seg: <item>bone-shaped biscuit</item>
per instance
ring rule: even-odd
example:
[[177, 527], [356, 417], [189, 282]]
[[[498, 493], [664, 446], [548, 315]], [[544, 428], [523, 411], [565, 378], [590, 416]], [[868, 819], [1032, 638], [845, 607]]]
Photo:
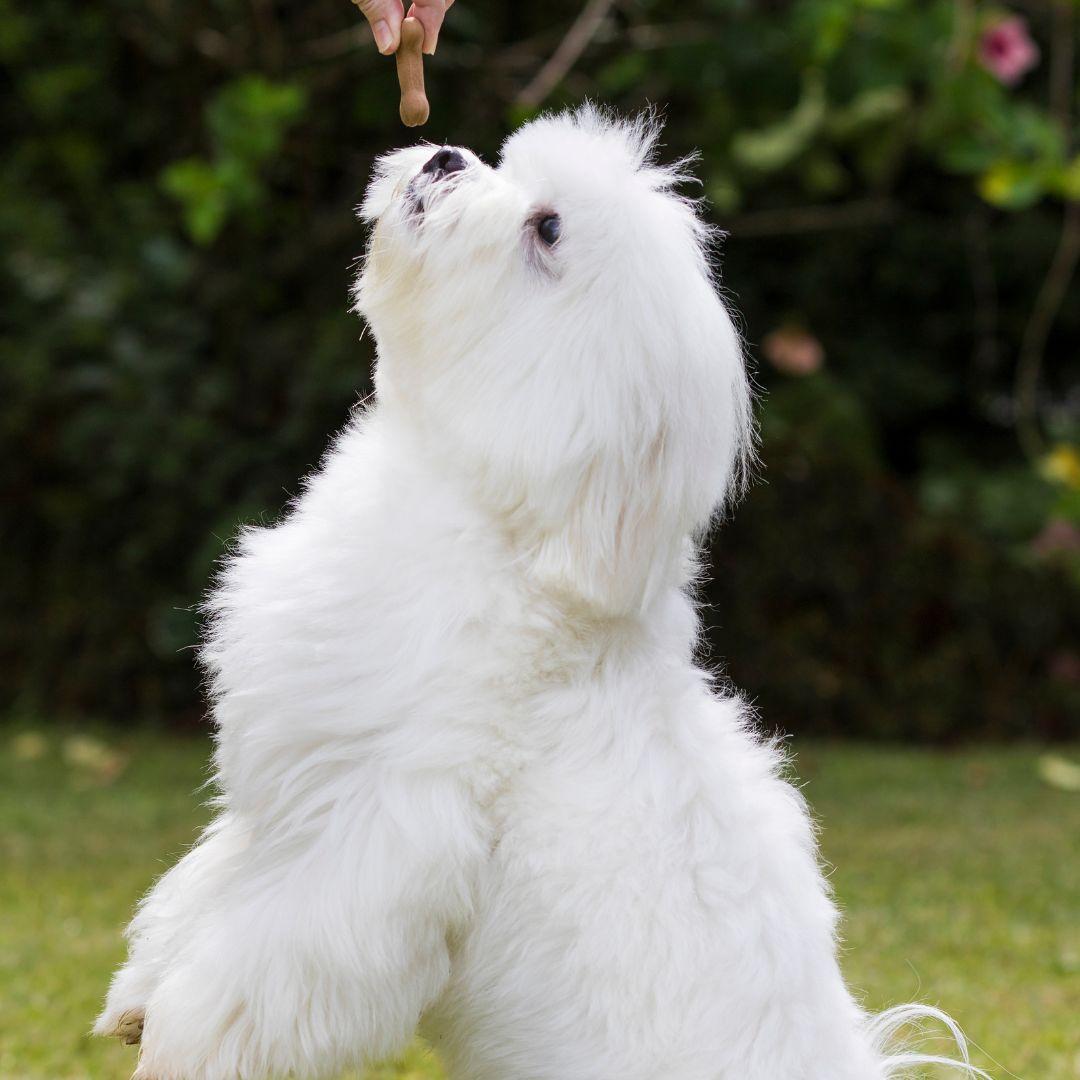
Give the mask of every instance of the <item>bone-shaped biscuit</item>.
[[422, 47], [424, 40], [424, 28], [417, 18], [410, 17], [403, 20], [400, 32], [400, 44], [396, 54], [397, 73], [401, 92], [399, 115], [404, 125], [408, 127], [420, 126], [426, 122], [429, 116], [429, 105], [424, 86]]

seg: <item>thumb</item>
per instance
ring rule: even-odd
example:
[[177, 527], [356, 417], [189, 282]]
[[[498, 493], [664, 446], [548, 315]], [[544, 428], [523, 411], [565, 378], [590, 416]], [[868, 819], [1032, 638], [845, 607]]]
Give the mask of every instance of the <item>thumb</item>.
[[353, 0], [369, 22], [379, 52], [386, 55], [396, 52], [400, 41], [400, 28], [403, 17], [403, 5], [401, 0]]

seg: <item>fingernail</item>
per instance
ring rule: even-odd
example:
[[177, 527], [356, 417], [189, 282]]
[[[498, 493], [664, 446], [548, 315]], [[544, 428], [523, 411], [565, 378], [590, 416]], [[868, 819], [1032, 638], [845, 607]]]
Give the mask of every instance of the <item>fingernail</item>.
[[437, 43], [437, 35], [430, 47], [423, 50], [427, 55], [434, 55], [436, 51]]
[[374, 36], [379, 52], [384, 54], [392, 51], [393, 45], [393, 35], [387, 22], [383, 20], [379, 20], [374, 23], [372, 28]]

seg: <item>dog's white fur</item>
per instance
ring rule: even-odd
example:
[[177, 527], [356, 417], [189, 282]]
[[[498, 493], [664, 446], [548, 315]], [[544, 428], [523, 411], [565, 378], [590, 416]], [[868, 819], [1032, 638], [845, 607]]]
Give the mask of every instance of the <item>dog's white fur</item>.
[[[891, 1020], [871, 1021], [846, 990], [836, 961], [836, 914], [819, 867], [813, 827], [800, 794], [782, 777], [782, 754], [752, 733], [744, 706], [695, 665], [694, 541], [738, 483], [751, 439], [751, 404], [737, 334], [711, 280], [703, 228], [692, 205], [671, 191], [681, 172], [655, 164], [650, 124], [613, 122], [590, 109], [529, 124], [510, 139], [495, 170], [465, 151], [468, 168], [439, 179], [420, 172], [433, 147], [406, 149], [382, 159], [362, 210], [375, 232], [355, 296], [378, 342], [377, 402], [345, 430], [283, 523], [245, 533], [210, 602], [214, 625], [202, 656], [212, 677], [221, 813], [197, 845], [151, 890], [130, 927], [131, 957], [115, 978], [96, 1030], [112, 1033], [146, 1013], [138, 1077], [155, 1080], [225, 1080], [322, 1076], [399, 1051], [420, 1028], [459, 1080], [881, 1080], [912, 1063], [880, 1049]], [[556, 212], [563, 232], [550, 249], [537, 234], [536, 221]]]

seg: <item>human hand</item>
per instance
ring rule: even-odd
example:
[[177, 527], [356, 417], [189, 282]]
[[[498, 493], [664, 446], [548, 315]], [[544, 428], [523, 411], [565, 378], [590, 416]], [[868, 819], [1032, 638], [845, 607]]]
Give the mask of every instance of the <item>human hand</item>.
[[[399, 46], [401, 21], [406, 17], [402, 0], [353, 0], [369, 22], [379, 52], [385, 55], [393, 54]], [[408, 16], [416, 18], [424, 28], [423, 53], [434, 54], [445, 13], [452, 5], [455, 0], [414, 0], [409, 9]]]

